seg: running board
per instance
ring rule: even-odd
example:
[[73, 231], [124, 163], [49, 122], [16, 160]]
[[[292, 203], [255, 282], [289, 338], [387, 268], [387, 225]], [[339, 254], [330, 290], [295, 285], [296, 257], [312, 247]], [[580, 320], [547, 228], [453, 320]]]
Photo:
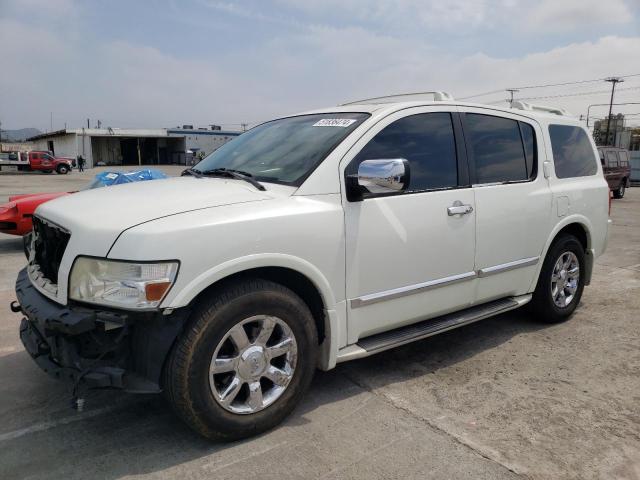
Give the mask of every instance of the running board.
[[506, 298], [479, 305], [431, 319], [360, 339], [356, 344], [343, 348], [338, 352], [337, 363], [368, 356], [415, 341], [419, 340], [508, 311], [520, 307], [530, 301], [532, 295], [522, 295], [524, 296]]

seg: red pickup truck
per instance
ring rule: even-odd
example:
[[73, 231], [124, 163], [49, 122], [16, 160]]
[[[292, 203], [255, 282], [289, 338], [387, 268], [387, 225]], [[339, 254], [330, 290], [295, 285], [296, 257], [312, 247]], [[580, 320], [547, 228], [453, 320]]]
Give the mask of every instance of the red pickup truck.
[[0, 170], [16, 169], [20, 171], [41, 171], [44, 173], [50, 173], [55, 170], [58, 174], [65, 174], [72, 170], [73, 164], [73, 160], [69, 158], [54, 157], [50, 152], [44, 151], [30, 151], [28, 152], [18, 152], [0, 153]]

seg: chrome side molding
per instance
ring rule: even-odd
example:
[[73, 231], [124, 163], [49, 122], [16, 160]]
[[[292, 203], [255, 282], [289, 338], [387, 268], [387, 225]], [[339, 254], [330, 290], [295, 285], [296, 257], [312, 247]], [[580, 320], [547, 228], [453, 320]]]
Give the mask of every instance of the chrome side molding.
[[535, 257], [531, 257], [502, 264], [490, 267], [483, 268], [477, 271], [479, 277], [481, 278], [496, 274], [501, 273], [519, 268], [530, 266], [537, 264], [540, 258], [539, 256]]
[[537, 256], [514, 261], [480, 269], [476, 271], [459, 274], [438, 279], [379, 292], [365, 295], [350, 300], [350, 305], [352, 309], [363, 307], [380, 302], [394, 299], [461, 282], [473, 279], [478, 277], [482, 278], [520, 268], [536, 265], [541, 257]]
[[425, 282], [371, 294], [366, 295], [350, 300], [351, 308], [356, 308], [413, 294], [468, 280], [477, 277], [476, 271], [465, 273]]

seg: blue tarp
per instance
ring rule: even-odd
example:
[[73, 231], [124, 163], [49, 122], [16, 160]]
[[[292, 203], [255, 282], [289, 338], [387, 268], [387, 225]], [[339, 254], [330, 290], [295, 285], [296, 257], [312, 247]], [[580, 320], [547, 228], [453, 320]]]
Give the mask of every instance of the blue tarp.
[[153, 169], [144, 169], [128, 172], [108, 171], [102, 172], [96, 175], [94, 180], [89, 187], [90, 189], [133, 182], [144, 181], [168, 178], [166, 174], [161, 171]]

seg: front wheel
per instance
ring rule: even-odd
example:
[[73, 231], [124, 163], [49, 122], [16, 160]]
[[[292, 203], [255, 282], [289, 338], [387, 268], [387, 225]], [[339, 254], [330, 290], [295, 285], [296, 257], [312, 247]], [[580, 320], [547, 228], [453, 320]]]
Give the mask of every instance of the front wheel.
[[535, 291], [530, 305], [532, 312], [537, 320], [547, 323], [556, 323], [566, 320], [575, 310], [580, 301], [584, 289], [585, 267], [585, 259], [584, 248], [578, 239], [572, 235], [564, 234], [555, 240], [548, 252], [543, 264]]
[[56, 170], [58, 174], [66, 174], [68, 173], [70, 169], [69, 166], [65, 165], [59, 165]]
[[232, 285], [221, 291], [213, 298], [202, 301], [193, 312], [190, 324], [174, 347], [165, 368], [164, 389], [170, 402], [178, 414], [190, 427], [207, 438], [218, 440], [232, 440], [259, 434], [279, 424], [294, 408], [309, 386], [315, 370], [318, 347], [316, 327], [310, 309], [296, 294], [281, 285], [265, 280], [253, 280]]

